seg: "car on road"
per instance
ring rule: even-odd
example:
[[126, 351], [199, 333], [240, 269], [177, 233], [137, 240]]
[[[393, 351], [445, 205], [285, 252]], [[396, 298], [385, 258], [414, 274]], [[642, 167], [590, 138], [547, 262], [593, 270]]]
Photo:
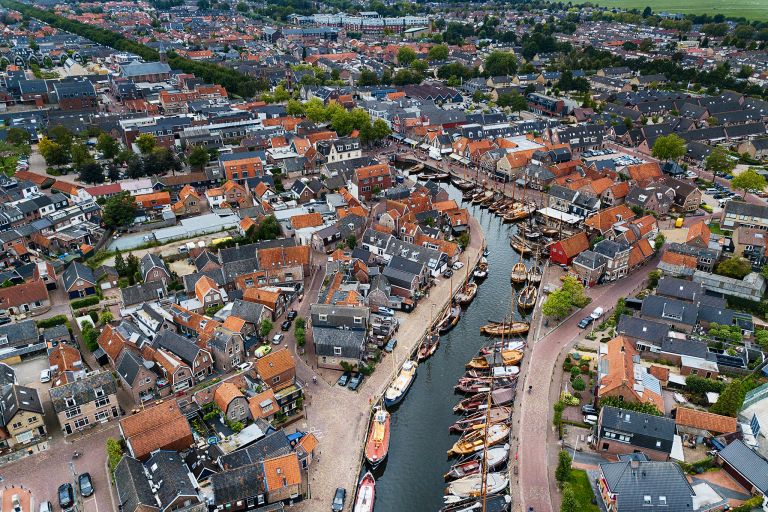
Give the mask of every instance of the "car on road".
[[74, 491], [73, 487], [71, 483], [63, 483], [58, 488], [58, 499], [59, 505], [62, 510], [67, 510], [71, 508], [74, 504]]
[[287, 314], [287, 319], [291, 321], [292, 321], [296, 318], [298, 314], [296, 310], [291, 309]]
[[350, 390], [355, 391], [358, 389], [361, 384], [363, 379], [363, 375], [359, 372], [355, 372], [350, 379], [348, 386]]
[[464, 267], [464, 263], [460, 261], [456, 261], [452, 266], [452, 269], [455, 270], [459, 270], [463, 268]]
[[344, 508], [346, 496], [346, 490], [343, 488], [337, 488], [333, 499], [332, 506], [332, 512], [342, 512]]
[[447, 279], [453, 276], [453, 270], [449, 269], [448, 269], [443, 272], [442, 276]]
[[269, 345], [262, 345], [256, 349], [254, 353], [257, 358], [259, 358], [263, 357], [268, 354], [272, 351], [272, 347]]
[[284, 335], [279, 333], [277, 334], [275, 334], [272, 339], [272, 344], [277, 345], [281, 344], [284, 338]]
[[253, 364], [251, 361], [247, 361], [249, 362], [240, 363], [237, 367], [238, 371], [244, 372], [249, 371]]
[[389, 353], [393, 352], [397, 344], [397, 339], [393, 338], [391, 338], [387, 343], [384, 348], [385, 351]]
[[43, 369], [40, 374], [40, 382], [42, 383], [46, 383], [51, 381], [51, 373], [50, 369]]
[[590, 316], [584, 318], [579, 322], [578, 327], [582, 329], [587, 328], [595, 319]]
[[345, 372], [338, 378], [337, 383], [339, 386], [346, 387], [351, 377], [351, 376], [350, 372]]
[[80, 492], [83, 497], [89, 497], [94, 493], [94, 489], [92, 480], [90, 474], [86, 472], [78, 476], [78, 485], [80, 489]]
[[53, 507], [50, 501], [45, 501], [41, 503], [39, 508], [39, 512], [53, 512]]
[[281, 323], [281, 330], [284, 331], [288, 331], [290, 328], [292, 323], [291, 320], [285, 320], [285, 321]]

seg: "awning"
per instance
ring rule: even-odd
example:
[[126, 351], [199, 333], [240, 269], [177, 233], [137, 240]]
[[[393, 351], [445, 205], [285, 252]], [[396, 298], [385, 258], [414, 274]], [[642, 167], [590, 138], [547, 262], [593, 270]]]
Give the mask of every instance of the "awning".
[[679, 435], [675, 435], [673, 440], [673, 444], [672, 449], [670, 455], [671, 458], [679, 461], [684, 462], [684, 456], [682, 440]]
[[409, 138], [405, 138], [404, 141], [406, 143], [414, 146], [418, 144], [417, 141], [415, 141]]
[[670, 373], [669, 376], [668, 381], [683, 386], [685, 386], [685, 377], [681, 375], [677, 374]]

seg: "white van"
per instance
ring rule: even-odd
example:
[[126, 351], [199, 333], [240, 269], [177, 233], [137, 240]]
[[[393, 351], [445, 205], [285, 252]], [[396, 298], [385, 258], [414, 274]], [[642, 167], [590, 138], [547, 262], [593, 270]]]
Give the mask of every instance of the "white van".
[[585, 415], [584, 418], [584, 423], [588, 424], [589, 425], [594, 425], [596, 424], [598, 420], [598, 416], [594, 415]]

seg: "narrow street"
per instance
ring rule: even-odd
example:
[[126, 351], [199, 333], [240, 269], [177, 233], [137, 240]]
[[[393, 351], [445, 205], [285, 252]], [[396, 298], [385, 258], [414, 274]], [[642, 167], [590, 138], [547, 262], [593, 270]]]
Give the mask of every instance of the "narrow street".
[[[559, 498], [553, 475], [556, 462], [559, 441], [551, 421], [553, 404], [559, 399], [559, 379], [555, 379], [555, 364], [562, 350], [570, 345], [579, 332], [578, 323], [584, 315], [576, 313], [542, 337], [537, 333], [533, 340], [529, 340], [530, 348], [524, 363], [524, 382], [515, 408], [520, 411], [519, 420], [518, 443], [519, 484], [522, 503], [518, 510], [527, 510], [531, 506], [536, 512], [559, 511]], [[614, 307], [618, 299], [627, 296], [644, 281], [649, 271], [655, 268], [660, 258], [656, 256], [645, 265], [629, 276], [614, 283], [588, 290], [588, 294], [593, 300], [581, 313], [601, 307], [608, 311]], [[547, 432], [546, 442], [542, 442], [542, 435]], [[530, 393], [525, 391], [529, 386], [533, 386]]]

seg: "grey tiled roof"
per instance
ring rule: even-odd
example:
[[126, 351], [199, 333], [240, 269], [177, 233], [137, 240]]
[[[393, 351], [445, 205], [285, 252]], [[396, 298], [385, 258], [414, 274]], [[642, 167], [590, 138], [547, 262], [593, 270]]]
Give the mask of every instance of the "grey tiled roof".
[[61, 386], [54, 387], [49, 390], [52, 404], [56, 412], [60, 412], [67, 409], [66, 402], [66, 398], [74, 398], [77, 405], [81, 405], [89, 403], [96, 400], [95, 390], [99, 388], [103, 389], [105, 395], [115, 394], [117, 390], [117, 385], [114, 378], [110, 372], [100, 372]]
[[704, 295], [702, 285], [691, 281], [668, 276], [664, 276], [659, 280], [657, 288], [657, 294], [687, 301], [696, 301]]
[[169, 506], [178, 497], [192, 497], [192, 500], [199, 499], [196, 491], [188, 475], [188, 471], [181, 456], [176, 451], [159, 450], [152, 453], [151, 457], [145, 462], [145, 467], [151, 476], [154, 483], [159, 486], [157, 490], [157, 495], [163, 508]]
[[218, 463], [224, 469], [234, 469], [261, 462], [266, 459], [289, 454], [292, 450], [289, 442], [284, 431], [278, 430], [267, 435], [246, 448], [240, 449], [220, 457]]
[[152, 344], [154, 348], [164, 348], [176, 355], [185, 363], [194, 369], [194, 362], [201, 349], [192, 341], [165, 328], [155, 337]]
[[617, 329], [617, 334], [623, 334], [636, 339], [651, 342], [657, 345], [661, 345], [663, 341], [666, 337], [669, 331], [669, 325], [645, 319], [622, 315], [619, 321]]
[[[344, 330], [336, 328], [313, 326], [313, 339], [316, 349], [317, 355], [322, 356], [350, 358], [361, 358], [366, 336], [365, 331], [359, 330]], [[334, 347], [341, 347], [341, 355], [334, 354]]]
[[95, 285], [96, 281], [92, 270], [88, 267], [74, 260], [67, 268], [62, 275], [62, 278], [65, 290], [69, 290], [74, 285], [78, 279], [81, 279]]
[[768, 461], [752, 450], [740, 440], [735, 440], [718, 453], [718, 455], [747, 479], [764, 494], [768, 493]]
[[257, 463], [212, 475], [210, 479], [215, 503], [220, 504], [224, 504], [244, 500], [249, 497], [253, 497], [262, 494], [266, 491], [264, 484], [265, 480], [262, 463]]
[[618, 512], [640, 512], [650, 510], [668, 510], [678, 512], [693, 511], [693, 498], [694, 492], [678, 465], [673, 462], [659, 462], [655, 461], [641, 462], [624, 461], [611, 463], [601, 464], [600, 469], [611, 492], [617, 495]]
[[641, 310], [641, 315], [665, 321], [670, 321], [693, 326], [697, 321], [699, 308], [694, 304], [654, 295], [644, 298]]
[[120, 460], [115, 470], [114, 476], [118, 500], [121, 506], [121, 510], [128, 512], [132, 512], [138, 509], [142, 505], [146, 505], [152, 507], [157, 507], [157, 503], [148, 481], [145, 475], [143, 466], [139, 461], [127, 455]]

